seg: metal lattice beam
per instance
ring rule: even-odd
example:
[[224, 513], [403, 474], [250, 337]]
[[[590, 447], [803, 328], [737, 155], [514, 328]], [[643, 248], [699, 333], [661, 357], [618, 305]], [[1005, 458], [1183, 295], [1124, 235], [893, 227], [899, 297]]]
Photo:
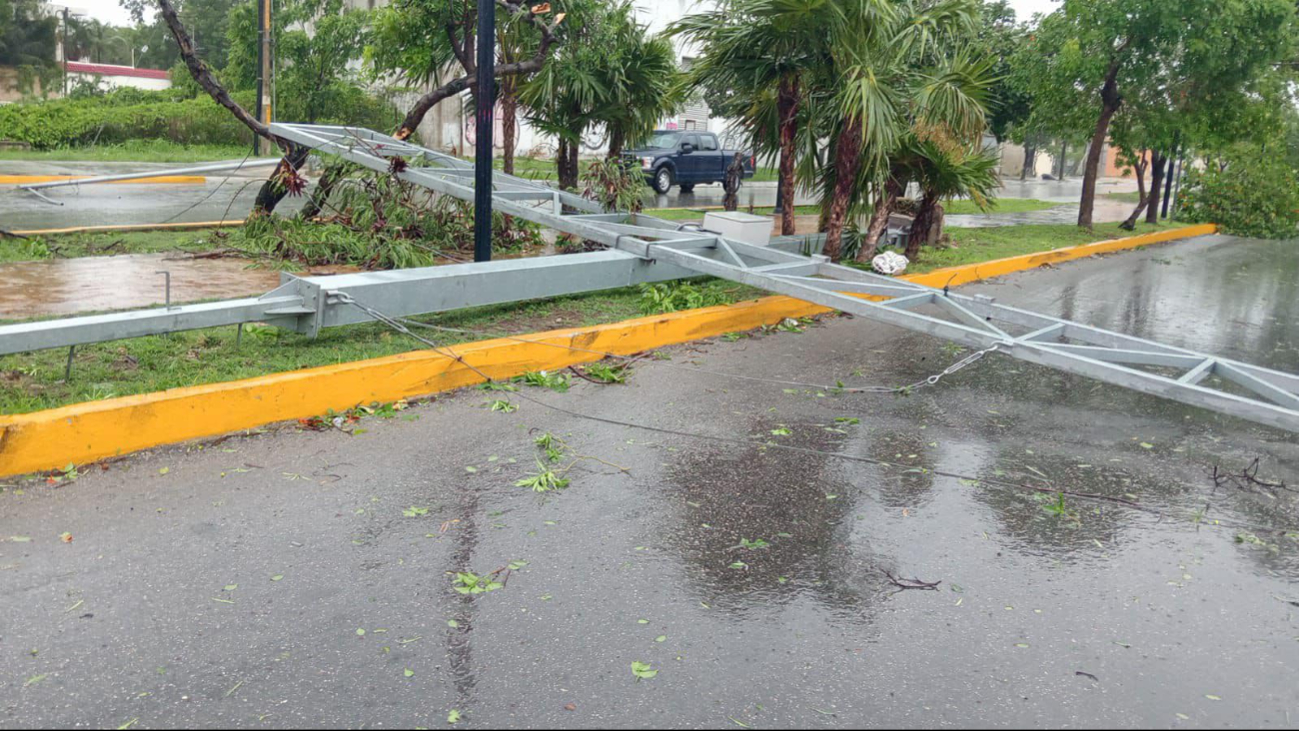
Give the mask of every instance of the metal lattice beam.
[[[955, 293], [830, 263], [822, 256], [802, 256], [774, 246], [758, 246], [729, 239], [712, 232], [640, 214], [605, 213], [593, 202], [524, 178], [496, 173], [492, 179], [496, 210], [609, 246], [608, 252], [293, 280], [262, 298], [0, 327], [0, 354], [237, 322], [266, 321], [314, 334], [319, 328], [363, 321], [366, 315], [345, 304], [348, 296], [391, 315], [408, 315], [557, 295], [702, 274], [720, 277], [981, 349], [993, 348], [1025, 361], [1299, 433], [1299, 376], [1222, 358], [995, 303], [989, 298]], [[467, 162], [368, 130], [342, 127], [274, 124], [275, 134], [378, 172], [390, 172], [392, 157], [402, 157], [408, 164], [396, 177], [431, 190], [465, 200], [473, 200], [472, 167]]]

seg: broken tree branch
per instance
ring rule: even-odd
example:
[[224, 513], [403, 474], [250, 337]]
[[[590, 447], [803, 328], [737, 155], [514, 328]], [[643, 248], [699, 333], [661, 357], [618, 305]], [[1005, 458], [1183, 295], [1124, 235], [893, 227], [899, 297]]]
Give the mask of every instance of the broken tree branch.
[[912, 589], [937, 591], [941, 581], [927, 582], [914, 578], [909, 579], [897, 577], [881, 567], [880, 570], [890, 582], [901, 590], [905, 590]]
[[273, 136], [266, 125], [257, 119], [231, 98], [229, 94], [214, 77], [208, 67], [197, 55], [192, 39], [182, 23], [170, 0], [157, 0], [163, 18], [175, 39], [181, 56], [193, 78], [205, 92], [219, 104], [227, 109], [242, 123], [257, 135], [274, 142], [284, 148], [284, 143]]

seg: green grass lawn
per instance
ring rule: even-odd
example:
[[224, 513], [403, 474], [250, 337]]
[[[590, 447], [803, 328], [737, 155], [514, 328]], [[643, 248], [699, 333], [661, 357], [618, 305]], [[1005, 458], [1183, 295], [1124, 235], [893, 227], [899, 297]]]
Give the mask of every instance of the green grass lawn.
[[1139, 201], [1139, 194], [1136, 192], [1120, 192], [1118, 193], [1110, 193], [1104, 194], [1106, 198], [1126, 203], [1137, 204]]
[[[234, 348], [235, 329], [228, 327], [78, 347], [71, 382], [64, 383], [62, 375], [67, 352], [59, 350], [0, 357], [0, 413], [24, 413], [78, 402], [237, 379], [382, 356], [419, 349], [421, 345], [375, 324], [327, 329], [315, 340], [288, 331], [253, 325], [247, 326], [241, 348]], [[642, 293], [634, 287], [605, 292], [465, 310], [418, 318], [441, 325], [472, 330], [486, 337], [619, 321], [644, 314]], [[927, 249], [908, 271], [914, 273], [1128, 236], [1114, 224], [1099, 224], [1090, 233], [1067, 223], [972, 229], [948, 228], [954, 247]], [[201, 250], [220, 247], [221, 241], [212, 230], [72, 235], [46, 239], [44, 256], [82, 256], [103, 253], [109, 244], [115, 244], [109, 253], [140, 253], [178, 249]], [[692, 282], [711, 302], [728, 303], [763, 295], [761, 291], [723, 280], [703, 279]], [[0, 262], [22, 259], [21, 247], [33, 243], [0, 238]], [[1177, 227], [1176, 222], [1153, 226], [1139, 224], [1134, 234]], [[465, 337], [439, 333], [435, 339], [445, 344], [465, 341]]]
[[[1048, 209], [1064, 204], [1034, 199], [1002, 198], [996, 200], [989, 213], [1021, 213]], [[720, 206], [713, 207], [645, 209], [644, 213], [668, 220], [701, 220], [704, 211], [721, 210]], [[982, 213], [973, 201], [961, 199], [952, 201], [944, 205], [945, 214], [958, 215]], [[816, 215], [821, 211], [818, 205], [796, 206], [795, 215]], [[758, 215], [773, 215], [774, 207], [755, 207], [752, 212]]]
[[6, 237], [0, 239], [0, 263], [40, 260], [51, 258], [74, 258], [99, 255], [140, 254], [177, 251], [190, 252], [210, 251], [222, 246], [220, 229], [199, 229], [191, 231], [159, 230], [153, 231], [109, 232], [83, 233], [22, 239]]
[[251, 151], [251, 145], [232, 146], [228, 145], [182, 145], [164, 140], [138, 140], [125, 143], [90, 147], [72, 147], [41, 151], [0, 150], [0, 162], [7, 160], [42, 161], [133, 162], [156, 163], [196, 163], [242, 159]]

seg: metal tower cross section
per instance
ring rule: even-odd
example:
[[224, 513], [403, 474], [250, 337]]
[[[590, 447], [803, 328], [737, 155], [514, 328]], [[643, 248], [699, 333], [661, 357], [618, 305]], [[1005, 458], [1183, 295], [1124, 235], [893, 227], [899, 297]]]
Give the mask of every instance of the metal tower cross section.
[[[714, 233], [639, 214], [603, 214], [589, 201], [525, 179], [497, 173], [492, 180], [498, 209], [567, 233], [596, 241], [646, 260], [731, 280], [981, 349], [994, 348], [1018, 359], [1292, 431], [1299, 431], [1299, 376], [1247, 364], [1003, 305], [984, 297], [968, 296], [830, 263], [822, 256], [805, 256], [731, 240]], [[427, 167], [409, 167], [398, 177], [443, 193], [472, 201], [471, 167], [463, 161], [366, 130], [350, 128], [276, 124], [274, 133], [377, 171], [389, 170], [389, 159], [397, 155], [423, 161]], [[1204, 382], [1211, 374], [1229, 386], [1214, 388]]]

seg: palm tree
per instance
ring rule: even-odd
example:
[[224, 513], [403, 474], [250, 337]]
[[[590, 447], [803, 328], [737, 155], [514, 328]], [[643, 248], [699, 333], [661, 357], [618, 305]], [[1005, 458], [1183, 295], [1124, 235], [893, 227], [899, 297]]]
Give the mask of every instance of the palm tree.
[[957, 198], [970, 198], [982, 211], [990, 209], [1001, 183], [998, 173], [1000, 158], [994, 151], [985, 149], [978, 144], [952, 145], [933, 140], [917, 140], [910, 150], [911, 178], [919, 185], [921, 197], [905, 253], [908, 259], [915, 261], [922, 245], [935, 243], [941, 238], [943, 225], [941, 201]]
[[791, 203], [783, 208], [781, 228], [785, 235], [794, 234], [794, 198], [798, 141], [802, 108], [808, 99], [807, 74], [825, 66], [825, 40], [845, 23], [845, 7], [852, 4], [885, 5], [884, 0], [729, 0], [713, 11], [691, 15], [675, 23], [668, 32], [699, 43], [702, 54], [688, 73], [688, 83], [693, 89], [712, 91], [714, 111], [736, 119], [747, 133], [749, 145], [762, 157], [779, 156], [779, 185], [782, 199]]
[[595, 115], [596, 120], [605, 125], [609, 135], [608, 158], [619, 159], [625, 144], [638, 144], [647, 140], [660, 121], [678, 111], [685, 99], [684, 90], [676, 63], [676, 51], [668, 37], [661, 35], [648, 36], [645, 27], [636, 22], [629, 5], [624, 5], [622, 11], [609, 20], [616, 24], [615, 45], [609, 50], [608, 65], [604, 68], [606, 97]]
[[620, 155], [623, 144], [647, 137], [659, 120], [676, 110], [681, 100], [674, 50], [667, 38], [649, 36], [645, 27], [637, 22], [630, 2], [622, 1], [609, 6], [597, 2], [580, 8], [582, 14], [574, 21], [556, 58], [523, 84], [518, 97], [528, 110], [527, 116], [535, 127], [558, 138], [557, 170], [560, 187], [574, 190], [578, 181], [578, 153], [583, 136], [591, 127], [603, 125], [609, 133], [611, 157]]
[[849, 211], [868, 184], [876, 189], [875, 209], [858, 257], [872, 257], [906, 177], [904, 167], [894, 158], [909, 135], [926, 136], [934, 133], [955, 140], [967, 140], [978, 135], [985, 126], [988, 62], [960, 53], [944, 53], [946, 43], [972, 31], [978, 8], [975, 0], [944, 0], [931, 4], [916, 0], [902, 0], [881, 6], [871, 0], [852, 0], [855, 6], [841, 36], [830, 38], [831, 56], [839, 73], [831, 124], [835, 139], [834, 188], [822, 208], [827, 208], [825, 254], [837, 260], [842, 252], [842, 236]]

